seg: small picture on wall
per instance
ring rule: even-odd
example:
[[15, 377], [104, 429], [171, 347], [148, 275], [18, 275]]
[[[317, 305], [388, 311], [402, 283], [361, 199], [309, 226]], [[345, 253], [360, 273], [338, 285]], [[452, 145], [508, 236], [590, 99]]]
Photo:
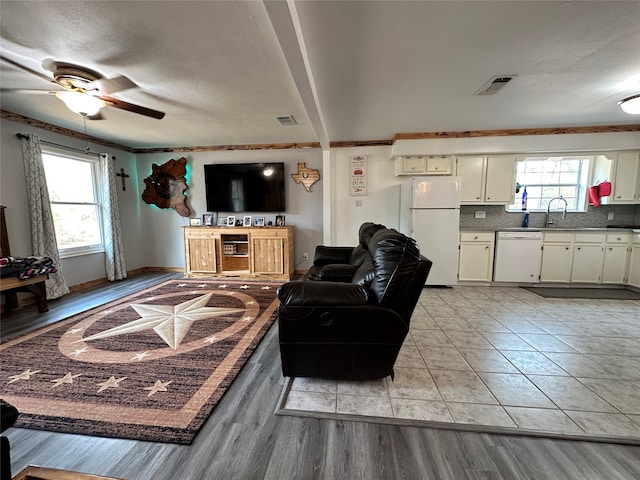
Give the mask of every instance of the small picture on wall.
[[227, 226], [231, 227], [234, 226], [236, 221], [235, 216], [228, 216], [227, 219]]
[[222, 216], [221, 215], [218, 219], [218, 226], [227, 226], [227, 218]]
[[285, 226], [285, 216], [283, 215], [276, 215], [275, 220], [276, 227], [277, 226]]
[[253, 224], [256, 226], [265, 226], [265, 217], [256, 217], [254, 220], [255, 223]]
[[202, 224], [206, 226], [213, 226], [215, 223], [215, 214], [211, 213], [204, 213], [202, 217]]
[[251, 216], [244, 216], [243, 221], [243, 226], [245, 227], [249, 227], [251, 226], [252, 218]]
[[189, 222], [191, 226], [198, 226], [202, 225], [202, 222], [200, 218], [190, 218]]

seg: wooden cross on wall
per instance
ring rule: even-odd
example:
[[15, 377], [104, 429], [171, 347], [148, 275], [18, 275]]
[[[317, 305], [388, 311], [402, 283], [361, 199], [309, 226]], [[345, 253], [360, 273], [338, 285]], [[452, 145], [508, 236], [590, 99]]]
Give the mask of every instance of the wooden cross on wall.
[[122, 183], [122, 190], [125, 191], [126, 191], [125, 179], [131, 176], [127, 174], [126, 175], [123, 168], [121, 168], [120, 171], [120, 173], [116, 173], [117, 176], [121, 177]]

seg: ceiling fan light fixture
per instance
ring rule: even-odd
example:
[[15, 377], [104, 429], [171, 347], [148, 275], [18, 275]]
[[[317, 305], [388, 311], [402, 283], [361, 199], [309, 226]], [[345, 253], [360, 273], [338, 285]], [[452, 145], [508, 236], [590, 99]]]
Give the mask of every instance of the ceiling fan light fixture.
[[632, 96], [625, 98], [619, 101], [618, 104], [623, 111], [630, 114], [640, 114], [640, 93]]
[[106, 106], [105, 102], [99, 98], [79, 91], [63, 91], [56, 93], [56, 97], [63, 101], [68, 108], [75, 113], [85, 116], [92, 116], [98, 113], [100, 109]]

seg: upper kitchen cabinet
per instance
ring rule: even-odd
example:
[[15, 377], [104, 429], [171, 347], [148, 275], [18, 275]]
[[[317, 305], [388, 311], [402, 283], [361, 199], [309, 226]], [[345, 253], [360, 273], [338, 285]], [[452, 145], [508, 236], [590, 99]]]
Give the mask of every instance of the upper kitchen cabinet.
[[452, 166], [452, 156], [434, 156], [412, 155], [395, 157], [396, 167], [396, 175], [451, 175], [453, 171]]
[[602, 203], [615, 204], [635, 204], [640, 203], [640, 152], [636, 151], [621, 151], [619, 152], [611, 152], [597, 157], [594, 172], [594, 183], [606, 180], [610, 180], [612, 184], [612, 191], [610, 196], [601, 198]]
[[468, 156], [457, 156], [456, 161], [456, 175], [461, 176], [461, 204], [484, 204], [507, 205], [514, 203], [515, 189], [516, 161], [515, 155], [472, 155]]

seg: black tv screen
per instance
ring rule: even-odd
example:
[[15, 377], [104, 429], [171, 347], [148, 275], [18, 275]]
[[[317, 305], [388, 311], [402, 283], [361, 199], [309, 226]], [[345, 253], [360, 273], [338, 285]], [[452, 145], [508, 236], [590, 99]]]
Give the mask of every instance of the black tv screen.
[[210, 164], [204, 165], [207, 210], [214, 212], [283, 212], [285, 208], [285, 198], [284, 163], [244, 163], [242, 164]]

